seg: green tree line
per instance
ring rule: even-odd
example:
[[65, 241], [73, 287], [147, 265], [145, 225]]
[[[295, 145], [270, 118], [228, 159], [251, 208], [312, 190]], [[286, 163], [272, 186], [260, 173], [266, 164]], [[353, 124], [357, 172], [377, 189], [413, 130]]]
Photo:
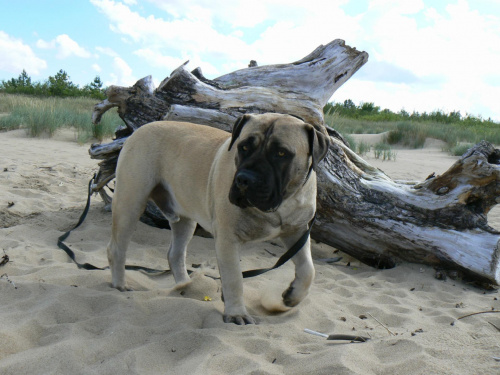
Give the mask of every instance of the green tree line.
[[[416, 112], [410, 113], [402, 109], [398, 112], [394, 112], [388, 109], [382, 109], [371, 102], [363, 102], [358, 105], [348, 98], [343, 103], [337, 102], [326, 103], [324, 110], [325, 115], [337, 115], [341, 117], [370, 121], [386, 122], [391, 121], [418, 121], [442, 123], [460, 123], [468, 125], [491, 125], [495, 126], [499, 125], [490, 118], [484, 119], [480, 116], [474, 116], [470, 114], [463, 115], [458, 111], [446, 112], [439, 110], [429, 112]], [[105, 89], [99, 76], [95, 77], [93, 81], [81, 87], [71, 82], [69, 74], [61, 69], [53, 76], [42, 82], [34, 82], [24, 69], [18, 78], [0, 81], [0, 92], [14, 94], [23, 94], [44, 97], [89, 97], [102, 100], [106, 98]]]
[[105, 90], [102, 82], [99, 76], [96, 76], [93, 81], [88, 84], [81, 87], [71, 82], [69, 74], [61, 69], [53, 76], [42, 82], [33, 82], [31, 78], [24, 69], [17, 79], [16, 77], [6, 81], [2, 80], [0, 83], [0, 92], [12, 94], [21, 94], [45, 97], [55, 96], [56, 97], [89, 97], [97, 99], [106, 99]]
[[382, 109], [371, 102], [363, 102], [357, 105], [351, 100], [347, 99], [343, 103], [337, 102], [326, 103], [324, 110], [325, 115], [337, 115], [341, 117], [350, 118], [368, 121], [377, 121], [381, 122], [392, 121], [409, 121], [444, 123], [446, 124], [457, 123], [463, 123], [469, 125], [499, 125], [490, 118], [484, 119], [480, 116], [474, 116], [470, 114], [463, 115], [458, 111], [454, 111], [447, 113], [441, 110], [437, 110], [430, 112], [416, 112], [410, 113], [402, 109], [398, 112], [393, 112], [388, 109]]

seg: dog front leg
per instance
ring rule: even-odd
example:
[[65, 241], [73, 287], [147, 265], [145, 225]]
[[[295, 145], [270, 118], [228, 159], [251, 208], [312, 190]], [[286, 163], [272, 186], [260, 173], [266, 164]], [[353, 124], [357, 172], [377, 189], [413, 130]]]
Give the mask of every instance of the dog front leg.
[[237, 241], [231, 241], [224, 239], [216, 239], [216, 252], [220, 275], [221, 277], [223, 297], [225, 306], [223, 319], [225, 323], [234, 323], [240, 325], [251, 324], [255, 324], [255, 321], [248, 313], [245, 306], [243, 296], [243, 279], [240, 267], [239, 250], [240, 246], [237, 245]]
[[[306, 243], [292, 259], [295, 266], [295, 278], [292, 282], [289, 287], [282, 295], [284, 304], [290, 307], [296, 306], [298, 304], [307, 296], [310, 287], [314, 279], [315, 272], [312, 259], [310, 247], [310, 239], [309, 237]], [[281, 239], [285, 246], [288, 248], [292, 247], [300, 237], [300, 232], [298, 235], [282, 238]]]

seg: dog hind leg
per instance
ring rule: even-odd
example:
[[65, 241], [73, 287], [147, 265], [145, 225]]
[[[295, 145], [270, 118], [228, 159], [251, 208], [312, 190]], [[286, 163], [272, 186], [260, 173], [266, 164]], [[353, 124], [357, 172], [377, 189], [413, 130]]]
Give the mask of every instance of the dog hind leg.
[[164, 187], [164, 185], [160, 183], [152, 190], [150, 197], [168, 220], [170, 225], [179, 221], [180, 218], [175, 211], [174, 204], [174, 200], [168, 189]]
[[126, 252], [130, 238], [130, 234], [122, 235], [118, 237], [114, 235], [113, 236], [108, 245], [107, 250], [108, 259], [112, 277], [112, 287], [113, 287], [121, 291], [128, 291], [132, 289], [127, 286], [125, 282], [125, 266]]
[[186, 260], [187, 246], [193, 236], [197, 223], [194, 221], [184, 217], [182, 217], [178, 222], [170, 222], [172, 238], [168, 252], [168, 259], [170, 267], [174, 276], [175, 281], [177, 285], [191, 282], [186, 268]]
[[139, 219], [145, 208], [150, 190], [140, 183], [143, 179], [130, 178], [122, 179], [118, 173], [117, 183], [112, 203], [112, 230], [111, 239], [108, 245], [107, 250], [108, 259], [112, 277], [112, 286], [122, 291], [131, 290], [126, 284], [125, 279], [125, 270], [126, 252], [132, 235], [137, 225]]
[[185, 262], [188, 242], [189, 243], [196, 228], [196, 222], [184, 217], [182, 218], [176, 213], [175, 206], [175, 202], [168, 188], [168, 184], [158, 184], [151, 193], [150, 197], [160, 209], [168, 220], [171, 230], [171, 241], [168, 253], [168, 261], [177, 285], [182, 284], [190, 281], [187, 271]]
[[[112, 236], [107, 248], [108, 259], [112, 277], [112, 286], [121, 291], [132, 290], [125, 284], [125, 270], [126, 252], [132, 235], [139, 219], [139, 215], [134, 215], [130, 213], [131, 210], [124, 208], [120, 209], [119, 204], [113, 204], [113, 213]], [[141, 209], [136, 209], [141, 213], [145, 206], [145, 202]], [[112, 202], [116, 203], [116, 196]]]

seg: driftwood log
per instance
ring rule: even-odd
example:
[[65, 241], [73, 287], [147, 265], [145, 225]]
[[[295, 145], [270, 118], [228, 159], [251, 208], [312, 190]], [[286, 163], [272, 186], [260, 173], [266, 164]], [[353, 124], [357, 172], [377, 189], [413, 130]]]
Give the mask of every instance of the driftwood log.
[[[380, 170], [371, 166], [351, 150], [346, 142], [335, 130], [328, 128], [332, 141], [329, 152], [318, 170], [318, 217], [312, 232], [312, 238], [333, 246], [370, 265], [381, 268], [391, 268], [402, 260], [432, 265], [440, 268], [459, 271], [477, 281], [493, 284], [500, 284], [500, 233], [487, 224], [487, 213], [495, 204], [500, 203], [500, 151], [487, 142], [481, 142], [469, 150], [442, 176], [431, 176], [421, 183], [393, 181]], [[186, 121], [212, 126], [229, 131], [238, 116], [247, 113], [279, 112], [296, 115], [311, 123], [324, 124], [322, 109], [334, 92], [356, 72], [368, 60], [368, 55], [348, 46], [340, 39], [319, 47], [303, 59], [290, 64], [250, 67], [210, 80], [206, 79], [199, 68], [190, 73], [183, 64], [155, 89], [151, 77], [143, 78], [130, 88], [111, 86], [107, 92], [108, 98], [95, 106], [93, 120], [96, 125], [104, 112], [115, 106], [126, 125], [117, 131], [115, 140], [108, 144], [94, 144], [89, 151], [92, 158], [101, 159], [99, 175], [93, 190], [100, 193], [107, 205], [111, 202], [103, 187], [113, 178], [118, 154], [126, 138], [137, 128], [149, 122], [162, 119]], [[157, 209], [151, 204], [145, 214], [155, 222], [165, 221]]]

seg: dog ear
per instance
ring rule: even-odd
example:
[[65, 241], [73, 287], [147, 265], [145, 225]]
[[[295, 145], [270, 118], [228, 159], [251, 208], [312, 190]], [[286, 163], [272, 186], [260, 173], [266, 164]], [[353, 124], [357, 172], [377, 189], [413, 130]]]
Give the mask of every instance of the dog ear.
[[320, 161], [326, 156], [330, 142], [330, 138], [326, 131], [321, 131], [324, 129], [318, 129], [312, 125], [306, 123], [306, 129], [307, 127], [309, 141], [310, 155], [312, 155], [312, 169], [317, 170], [317, 166]]
[[238, 118], [233, 126], [232, 134], [232, 138], [229, 147], [228, 151], [230, 151], [234, 143], [239, 136], [243, 127], [248, 121], [251, 117], [251, 115], [245, 115], [241, 116]]

